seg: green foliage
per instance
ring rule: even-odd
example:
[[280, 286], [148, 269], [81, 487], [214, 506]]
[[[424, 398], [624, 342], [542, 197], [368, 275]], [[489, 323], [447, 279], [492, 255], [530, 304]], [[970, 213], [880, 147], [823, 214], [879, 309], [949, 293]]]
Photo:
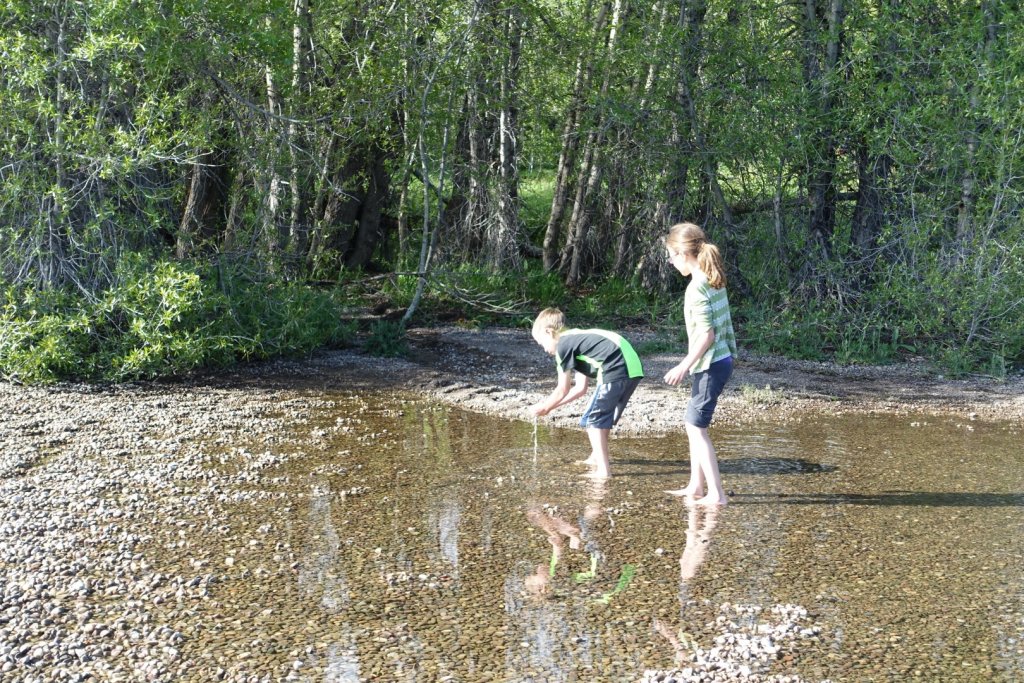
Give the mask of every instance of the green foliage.
[[401, 357], [408, 354], [408, 345], [405, 326], [401, 321], [394, 321], [380, 320], [374, 322], [364, 343], [364, 349], [372, 355], [386, 357]]
[[665, 296], [662, 292], [652, 293], [630, 282], [615, 278], [610, 278], [599, 283], [594, 289], [585, 289], [571, 294], [570, 301], [562, 308], [573, 324], [583, 324], [609, 327], [609, 320], [619, 321], [619, 325], [652, 320], [658, 317]]
[[45, 382], [66, 379], [111, 380], [115, 381], [176, 375], [203, 368], [229, 365], [238, 361], [310, 353], [319, 348], [343, 345], [352, 340], [356, 326], [339, 320], [340, 293], [316, 291], [294, 283], [276, 284], [247, 279], [228, 268], [201, 263], [148, 262], [138, 255], [128, 255], [117, 268], [115, 284], [94, 301], [69, 292], [6, 287], [0, 319], [0, 375], [23, 382]]
[[756, 351], [781, 354], [800, 359], [820, 360], [826, 357], [825, 340], [822, 333], [827, 319], [820, 311], [785, 306], [777, 309], [748, 304], [738, 308], [737, 318], [743, 320], [742, 325], [736, 324], [738, 337], [742, 343]]
[[[854, 3], [844, 12], [841, 32], [790, 4], [751, 3], [737, 22], [735, 6], [711, 4], [684, 23], [665, 5], [642, 0], [622, 16], [612, 52], [608, 27], [594, 29], [594, 7], [580, 0], [510, 4], [509, 27], [501, 31], [468, 0], [361, 6], [357, 31], [347, 4], [327, 0], [310, 13], [309, 68], [300, 80], [293, 48], [295, 6], [281, 0], [183, 0], [170, 12], [161, 3], [7, 1], [0, 41], [0, 272], [7, 278], [0, 315], [0, 371], [24, 379], [151, 377], [247, 359], [303, 354], [350, 339], [353, 329], [337, 319], [352, 297], [296, 283], [296, 276], [330, 281], [357, 276], [340, 268], [360, 240], [381, 237], [371, 259], [385, 268], [408, 269], [418, 258], [425, 201], [431, 228], [441, 224], [421, 317], [475, 327], [496, 323], [528, 325], [539, 308], [558, 305], [578, 325], [658, 327], [684, 341], [679, 299], [606, 275], [618, 236], [646, 245], [669, 213], [696, 218], [721, 215], [721, 200], [736, 209], [727, 233], [713, 218], [707, 227], [749, 287], [730, 289], [742, 344], [795, 357], [863, 364], [924, 355], [949, 373], [1004, 375], [1024, 365], [1024, 196], [1019, 179], [1024, 173], [1021, 12], [1014, 3]], [[494, 127], [511, 111], [516, 158], [517, 244], [542, 244], [563, 142], [572, 141], [567, 214], [574, 213], [575, 189], [592, 178], [601, 183], [578, 207], [589, 217], [582, 288], [567, 290], [560, 276], [528, 262], [520, 273], [485, 269], [498, 195]], [[355, 219], [368, 183], [366, 157], [379, 158], [390, 175], [381, 234]], [[205, 255], [238, 248], [265, 272], [163, 260], [158, 251], [180, 242]], [[197, 161], [207, 159], [219, 180], [201, 193], [203, 219], [186, 234], [182, 219]], [[827, 177], [836, 221], [809, 235], [811, 180]], [[319, 249], [305, 257], [286, 233], [291, 208], [306, 206]], [[380, 291], [396, 307], [409, 306], [418, 287], [416, 276], [396, 275]], [[879, 222], [859, 236], [857, 195], [862, 188], [877, 191]], [[268, 216], [270, 177], [311, 194], [293, 207], [290, 190], [275, 198], [278, 214]], [[486, 199], [470, 225], [460, 223], [460, 206], [475, 195]], [[646, 268], [643, 249], [632, 249], [619, 273]], [[393, 226], [400, 212], [408, 233], [400, 254]], [[840, 64], [828, 65], [829, 41], [841, 35]], [[680, 74], [690, 74], [688, 107], [679, 107]], [[715, 173], [723, 196], [712, 193], [707, 173]], [[404, 181], [409, 183], [405, 205], [396, 205]], [[578, 61], [583, 86], [574, 92]], [[225, 226], [229, 207], [238, 221]]]
[[549, 171], [537, 171], [527, 174], [522, 178], [519, 186], [521, 205], [519, 211], [519, 217], [523, 222], [526, 233], [534, 244], [538, 246], [542, 243], [550, 212], [554, 189], [554, 173]]
[[535, 264], [531, 264], [522, 275], [523, 289], [523, 296], [528, 300], [535, 303], [539, 310], [543, 308], [556, 306], [567, 298], [567, 289], [557, 273], [545, 273], [542, 268]]

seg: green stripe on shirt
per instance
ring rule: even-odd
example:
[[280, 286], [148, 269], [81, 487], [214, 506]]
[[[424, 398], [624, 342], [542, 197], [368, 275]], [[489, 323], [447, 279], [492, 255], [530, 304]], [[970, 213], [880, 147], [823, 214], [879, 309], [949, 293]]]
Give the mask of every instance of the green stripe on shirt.
[[616, 333], [605, 330], [597, 329], [588, 329], [581, 332], [596, 334], [605, 337], [617, 345], [622, 353], [627, 367], [627, 371], [630, 378], [643, 377], [643, 373], [642, 364], [638, 355], [627, 339]]
[[726, 290], [712, 288], [703, 276], [695, 275], [687, 287], [684, 297], [684, 312], [688, 337], [691, 341], [698, 335], [710, 329], [714, 331], [715, 341], [692, 368], [690, 372], [699, 372], [706, 371], [712, 363], [727, 357], [738, 355], [735, 334], [731, 319], [731, 314]]

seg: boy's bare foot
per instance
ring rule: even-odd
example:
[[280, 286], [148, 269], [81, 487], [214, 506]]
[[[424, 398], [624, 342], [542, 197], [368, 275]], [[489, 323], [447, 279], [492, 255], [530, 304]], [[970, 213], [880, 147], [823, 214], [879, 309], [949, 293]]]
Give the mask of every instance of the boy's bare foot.
[[675, 496], [691, 498], [701, 496], [703, 495], [703, 490], [691, 487], [688, 486], [682, 489], [670, 490], [666, 490], [665, 493]]
[[610, 473], [606, 471], [599, 470], [595, 470], [583, 475], [586, 477], [592, 479], [607, 479], [610, 477]]

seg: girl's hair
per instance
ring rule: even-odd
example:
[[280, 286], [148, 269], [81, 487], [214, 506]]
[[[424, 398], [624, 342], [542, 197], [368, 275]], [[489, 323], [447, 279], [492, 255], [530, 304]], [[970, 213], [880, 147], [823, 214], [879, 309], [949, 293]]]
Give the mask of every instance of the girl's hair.
[[539, 313], [533, 324], [532, 330], [535, 333], [539, 331], [547, 331], [551, 333], [552, 337], [557, 338], [560, 332], [567, 327], [565, 315], [559, 309], [555, 308], [546, 308]]
[[696, 258], [698, 266], [707, 278], [710, 286], [716, 289], [725, 288], [727, 283], [724, 262], [718, 247], [707, 241], [706, 235], [700, 227], [691, 223], [679, 223], [671, 227], [668, 235], [663, 238], [666, 249], [679, 254], [688, 254]]

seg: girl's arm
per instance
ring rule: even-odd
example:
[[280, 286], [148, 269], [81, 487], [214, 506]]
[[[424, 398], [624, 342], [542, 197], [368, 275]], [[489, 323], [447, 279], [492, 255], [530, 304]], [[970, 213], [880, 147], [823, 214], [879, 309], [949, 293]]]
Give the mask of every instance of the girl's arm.
[[674, 386], [679, 384], [686, 376], [694, 365], [713, 344], [715, 340], [714, 328], [708, 328], [707, 330], [697, 335], [690, 345], [690, 350], [686, 357], [677, 365], [672, 368], [664, 377], [664, 381], [670, 385]]

